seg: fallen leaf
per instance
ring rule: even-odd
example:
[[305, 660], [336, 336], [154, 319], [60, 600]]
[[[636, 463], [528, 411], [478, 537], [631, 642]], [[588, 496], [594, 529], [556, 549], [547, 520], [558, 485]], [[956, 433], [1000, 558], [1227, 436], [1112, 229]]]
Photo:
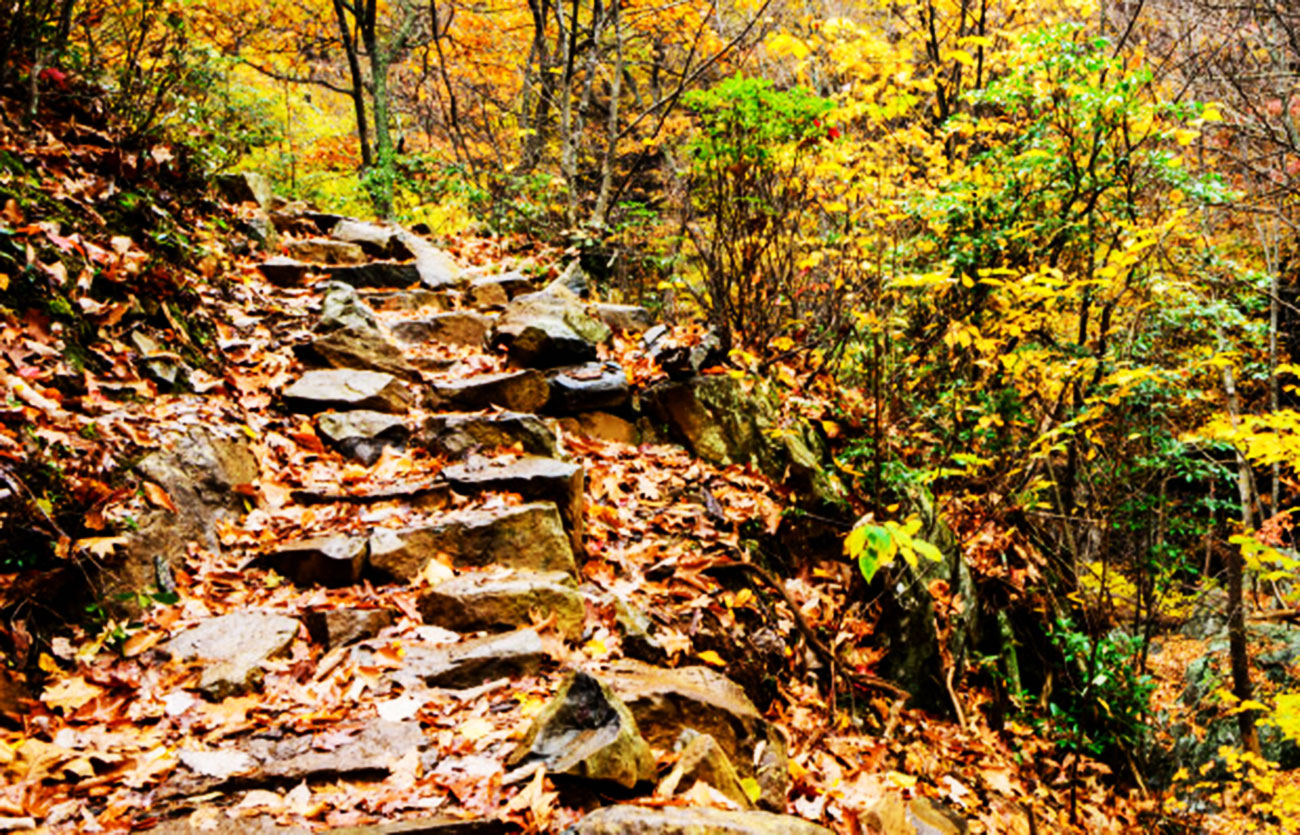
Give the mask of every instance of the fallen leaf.
[[146, 497], [149, 502], [156, 507], [167, 510], [173, 513], [178, 513], [178, 509], [169, 495], [166, 490], [159, 485], [151, 481], [144, 481], [143, 488]]
[[722, 667], [726, 666], [726, 662], [717, 652], [710, 650], [706, 650], [696, 654], [698, 658], [708, 664], [715, 666]]
[[104, 692], [104, 688], [89, 682], [82, 676], [73, 676], [57, 682], [45, 689], [41, 696], [41, 701], [53, 709], [62, 708], [65, 713], [72, 713], [89, 702], [96, 698]]

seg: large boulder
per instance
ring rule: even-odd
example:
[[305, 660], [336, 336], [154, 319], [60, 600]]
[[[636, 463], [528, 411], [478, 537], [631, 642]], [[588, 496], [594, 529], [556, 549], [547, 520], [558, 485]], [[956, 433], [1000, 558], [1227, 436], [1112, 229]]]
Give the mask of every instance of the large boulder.
[[408, 412], [411, 395], [398, 379], [389, 374], [375, 371], [346, 369], [308, 371], [284, 390], [283, 395], [291, 407], [300, 412], [313, 413], [332, 408], [341, 410], [362, 409], [398, 414]]
[[559, 510], [575, 554], [585, 554], [582, 542], [585, 525], [584, 471], [581, 465], [535, 456], [528, 456], [517, 459], [480, 461], [475, 460], [446, 467], [439, 475], [453, 490], [466, 496], [484, 492], [513, 492], [531, 500], [553, 501]]
[[572, 576], [558, 572], [514, 572], [503, 576], [467, 574], [443, 582], [424, 591], [419, 598], [419, 609], [426, 623], [457, 631], [495, 630], [525, 627], [533, 624], [533, 613], [554, 616], [556, 629], [567, 638], [574, 639], [582, 634], [586, 609], [582, 596], [573, 586]]
[[718, 466], [747, 464], [775, 479], [786, 483], [807, 499], [822, 505], [841, 505], [844, 500], [843, 486], [821, 465], [825, 455], [819, 438], [807, 427], [800, 425], [781, 427], [771, 399], [757, 386], [748, 392], [741, 381], [729, 375], [703, 375], [685, 381], [662, 384], [648, 392], [645, 402], [652, 414], [668, 426], [671, 434], [699, 457]]
[[592, 361], [597, 358], [597, 346], [609, 339], [611, 332], [605, 324], [589, 315], [581, 299], [564, 287], [553, 284], [542, 291], [519, 296], [510, 302], [502, 313], [492, 333], [491, 343], [505, 349], [514, 363], [528, 367], [549, 368]]
[[242, 611], [203, 621], [171, 639], [163, 648], [176, 660], [201, 662], [202, 668], [197, 688], [210, 699], [219, 700], [246, 692], [260, 684], [263, 663], [287, 650], [299, 631], [298, 621], [281, 615], [249, 611]]
[[630, 805], [617, 805], [599, 809], [583, 818], [568, 830], [575, 835], [832, 835], [832, 831], [797, 817], [760, 811], [736, 811], [697, 807], [675, 807], [653, 808]]
[[409, 582], [417, 578], [431, 559], [440, 554], [449, 557], [456, 568], [497, 566], [528, 571], [556, 571], [576, 575], [574, 556], [555, 505], [549, 501], [491, 510], [470, 510], [448, 514], [429, 525], [401, 529], [381, 528], [373, 530], [370, 540], [370, 567], [383, 577]]
[[422, 440], [429, 448], [454, 458], [462, 457], [479, 449], [518, 446], [527, 454], [552, 458], [562, 457], [555, 433], [541, 420], [534, 415], [508, 411], [495, 413], [445, 413], [432, 416], [425, 423]]
[[629, 789], [655, 778], [655, 759], [649, 747], [638, 731], [637, 724], [632, 714], [605, 683], [585, 672], [577, 672], [568, 677], [552, 700], [537, 717], [524, 739], [508, 758], [508, 764], [523, 769], [538, 763], [550, 774], [581, 778], [595, 782], [608, 782]]
[[[978, 592], [956, 536], [939, 515], [929, 494], [922, 489], [914, 489], [908, 496], [907, 507], [921, 518], [922, 524], [918, 537], [935, 546], [944, 557], [941, 561], [918, 559], [914, 567], [908, 560], [896, 559], [881, 575], [883, 617], [891, 628], [877, 633], [886, 652], [879, 668], [881, 674], [913, 695], [916, 705], [944, 713], [952, 709], [945, 684], [943, 658], [973, 658], [980, 635]], [[949, 612], [950, 628], [942, 644], [936, 623], [936, 602], [930, 590], [935, 580], [945, 580], [948, 595], [963, 601], [960, 612]], [[1015, 646], [1003, 647], [1004, 652], [1015, 653]]]
[[760, 791], [758, 805], [780, 811], [785, 808], [789, 779], [785, 739], [779, 730], [765, 721], [739, 685], [714, 670], [704, 667], [664, 669], [625, 659], [610, 670], [611, 685], [632, 711], [645, 738], [655, 748], [669, 751], [685, 729], [712, 736], [734, 765], [741, 778], [755, 780]]

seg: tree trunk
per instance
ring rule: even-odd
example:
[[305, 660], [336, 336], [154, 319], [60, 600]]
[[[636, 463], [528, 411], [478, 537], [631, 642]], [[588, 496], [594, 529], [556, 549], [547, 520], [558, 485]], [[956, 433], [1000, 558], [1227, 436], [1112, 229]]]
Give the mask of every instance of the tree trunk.
[[369, 169], [373, 163], [367, 121], [365, 103], [365, 86], [356, 45], [350, 29], [348, 14], [341, 0], [334, 0], [334, 5], [352, 84], [351, 96], [353, 103], [363, 169]]

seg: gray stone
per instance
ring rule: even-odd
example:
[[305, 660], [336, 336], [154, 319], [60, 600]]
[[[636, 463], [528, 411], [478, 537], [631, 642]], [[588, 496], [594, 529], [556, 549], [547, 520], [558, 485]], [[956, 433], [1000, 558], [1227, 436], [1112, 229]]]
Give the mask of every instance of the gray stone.
[[483, 492], [514, 492], [529, 500], [553, 501], [559, 509], [562, 520], [569, 534], [574, 553], [580, 555], [584, 553], [582, 538], [585, 526], [584, 471], [580, 465], [543, 457], [530, 456], [507, 461], [472, 462], [448, 466], [442, 471], [441, 476], [456, 492], [468, 495]]
[[419, 380], [419, 372], [407, 360], [399, 348], [377, 329], [368, 327], [358, 328], [349, 327], [328, 332], [316, 338], [296, 351], [304, 361], [339, 369], [378, 371], [408, 380]]
[[258, 777], [264, 780], [295, 783], [305, 780], [343, 777], [349, 775], [390, 773], [394, 765], [407, 754], [420, 751], [428, 744], [418, 721], [391, 722], [382, 720], [370, 720], [365, 723], [354, 737], [329, 750], [317, 750], [314, 735], [291, 736], [281, 739], [251, 739], [243, 748], [259, 761]]
[[582, 268], [579, 260], [574, 259], [557, 278], [548, 285], [547, 290], [562, 290], [572, 294], [577, 297], [584, 299], [591, 295], [591, 283], [587, 274]]
[[331, 265], [346, 265], [364, 263], [366, 257], [364, 252], [358, 244], [324, 238], [310, 238], [286, 241], [284, 247], [289, 256], [298, 260]]
[[550, 412], [564, 414], [605, 410], [616, 410], [625, 407], [631, 397], [626, 373], [616, 362], [586, 364], [558, 369], [548, 372], [550, 395], [547, 408]]
[[267, 555], [267, 563], [278, 573], [300, 586], [315, 585], [338, 587], [355, 584], [359, 581], [365, 564], [368, 541], [362, 537], [333, 536], [298, 540], [280, 544]]
[[548, 657], [540, 636], [533, 629], [521, 629], [443, 646], [407, 646], [402, 660], [403, 668], [393, 676], [394, 681], [406, 687], [419, 683], [427, 686], [454, 689], [469, 689], [500, 678], [515, 678], [534, 674]]
[[671, 771], [659, 784], [655, 793], [666, 798], [688, 790], [697, 782], [703, 782], [718, 791], [743, 809], [751, 808], [752, 803], [733, 764], [712, 736], [687, 729], [682, 732], [675, 747], [678, 752], [678, 758]]
[[380, 412], [362, 410], [345, 412], [326, 412], [317, 417], [317, 432], [344, 455], [356, 459], [368, 467], [380, 458], [385, 445], [401, 450], [409, 436], [409, 430], [401, 417]]
[[396, 622], [398, 611], [393, 609], [365, 609], [348, 607], [335, 609], [315, 609], [307, 612], [304, 621], [312, 640], [322, 645], [328, 650], [375, 637], [384, 629]]
[[249, 217], [238, 218], [235, 222], [235, 228], [249, 238], [258, 250], [264, 253], [274, 253], [278, 251], [280, 238], [276, 227], [271, 217], [263, 209], [259, 209]]
[[424, 239], [407, 230], [401, 230], [398, 235], [398, 240], [412, 253], [422, 285], [430, 289], [440, 289], [459, 286], [463, 281], [460, 267], [449, 253], [434, 246]]
[[494, 414], [446, 413], [432, 416], [426, 421], [422, 440], [431, 449], [456, 459], [479, 449], [518, 446], [527, 454], [553, 458], [562, 457], [555, 434], [537, 416], [516, 412], [502, 412]]
[[509, 302], [510, 297], [506, 289], [500, 282], [486, 282], [479, 279], [470, 282], [466, 290], [466, 299], [471, 306], [480, 309], [498, 309], [505, 306]]
[[403, 242], [398, 228], [371, 223], [350, 218], [340, 218], [330, 230], [330, 236], [337, 240], [357, 245], [369, 256], [377, 258], [388, 258], [402, 260], [412, 258], [414, 254]]
[[435, 405], [448, 406], [469, 410], [496, 407], [519, 412], [536, 412], [543, 408], [549, 398], [549, 387], [544, 377], [537, 371], [530, 369], [475, 376], [453, 382], [437, 383], [431, 386]]
[[284, 397], [296, 411], [314, 413], [330, 408], [343, 409], [366, 409], [391, 413], [405, 413], [409, 407], [411, 396], [404, 386], [392, 375], [375, 371], [342, 369], [308, 371], [283, 391]]
[[170, 640], [164, 647], [173, 658], [184, 661], [201, 661], [203, 666], [198, 687], [205, 696], [217, 700], [249, 691], [260, 683], [263, 663], [287, 650], [298, 632], [299, 624], [292, 618], [261, 612], [242, 611], [202, 621]]
[[532, 612], [554, 616], [556, 628], [567, 638], [577, 638], [583, 631], [585, 608], [582, 597], [572, 585], [572, 577], [559, 572], [534, 573], [516, 572], [499, 578], [482, 575], [463, 575], [446, 581], [423, 592], [419, 599], [419, 609], [426, 623], [460, 632], [525, 627], [533, 623]]
[[645, 340], [654, 359], [673, 380], [685, 380], [697, 375], [706, 369], [721, 365], [726, 362], [726, 354], [723, 350], [721, 338], [712, 330], [695, 344], [679, 344], [670, 337], [666, 331], [658, 333], [656, 328], [646, 333]]
[[592, 313], [613, 331], [622, 332], [638, 333], [648, 330], [651, 326], [653, 321], [652, 316], [646, 308], [634, 305], [627, 305], [604, 303], [599, 303], [591, 306]]
[[409, 343], [437, 342], [446, 344], [476, 347], [482, 347], [492, 326], [492, 318], [473, 311], [455, 311], [436, 314], [424, 318], [403, 321], [392, 326], [392, 333], [399, 340]]
[[653, 808], [628, 805], [618, 805], [598, 809], [585, 817], [568, 830], [575, 835], [833, 835], [832, 831], [797, 817], [760, 811], [745, 810], [736, 811], [697, 807], [675, 807]]
[[635, 715], [641, 732], [653, 747], [668, 750], [686, 728], [712, 736], [734, 765], [742, 779], [755, 778], [760, 788], [759, 806], [780, 811], [785, 808], [789, 780], [785, 741], [780, 731], [767, 723], [740, 687], [722, 674], [702, 666], [664, 669], [629, 660], [616, 663], [610, 671], [611, 685]]
[[143, 375], [159, 384], [164, 391], [178, 391], [188, 387], [191, 369], [178, 354], [166, 350], [154, 340], [138, 329], [132, 331], [129, 338], [138, 355], [137, 363]]
[[254, 202], [262, 209], [267, 210], [272, 209], [273, 191], [269, 179], [257, 172], [239, 172], [217, 176], [216, 183], [219, 191], [227, 200], [233, 203]]
[[508, 758], [507, 763], [516, 767], [516, 774], [537, 763], [544, 765], [548, 773], [582, 778], [591, 781], [612, 783], [629, 789], [655, 778], [655, 760], [648, 744], [638, 731], [636, 722], [631, 713], [605, 683], [585, 672], [577, 672], [568, 677], [552, 700], [537, 717], [526, 736]]
[[303, 284], [309, 273], [316, 269], [313, 265], [291, 258], [283, 256], [275, 256], [258, 265], [259, 270], [270, 283], [286, 288]]
[[359, 297], [355, 288], [341, 282], [329, 282], [324, 289], [320, 319], [315, 329], [322, 333], [344, 329], [353, 329], [364, 331], [380, 332], [379, 324], [373, 310]]
[[668, 654], [662, 644], [652, 635], [653, 622], [642, 612], [633, 607], [621, 597], [614, 597], [615, 625], [620, 641], [624, 656], [651, 664], [661, 664], [667, 662]]
[[519, 272], [511, 272], [494, 275], [483, 276], [470, 280], [471, 293], [475, 292], [475, 288], [479, 288], [491, 286], [501, 289], [505, 294], [508, 300], [535, 290], [536, 286], [534, 279]]
[[412, 290], [370, 291], [366, 297], [368, 302], [374, 309], [388, 311], [414, 311], [426, 309], [439, 312], [448, 311], [451, 307], [450, 293], [423, 289], [410, 289]]
[[509, 821], [487, 818], [469, 820], [454, 818], [419, 818], [408, 820], [367, 826], [349, 827], [325, 830], [325, 835], [507, 835], [521, 831], [518, 825]]
[[417, 266], [410, 262], [386, 261], [374, 261], [363, 264], [325, 267], [325, 271], [331, 279], [345, 283], [357, 288], [388, 288], [397, 289], [413, 287], [421, 281]]
[[382, 576], [408, 582], [415, 579], [435, 555], [446, 554], [456, 568], [495, 566], [534, 571], [554, 571], [577, 574], [573, 554], [554, 503], [541, 502], [493, 510], [470, 510], [447, 514], [429, 526], [400, 529], [380, 528], [371, 533], [370, 566]]
[[637, 425], [617, 416], [604, 412], [596, 411], [560, 418], [558, 422], [567, 435], [582, 436], [610, 442], [634, 446], [642, 442], [642, 432]]
[[548, 368], [591, 361], [597, 359], [597, 346], [610, 338], [609, 328], [588, 314], [581, 300], [562, 286], [552, 284], [544, 291], [522, 295], [511, 301], [501, 315], [493, 331], [492, 343], [505, 349], [513, 362], [524, 366]]

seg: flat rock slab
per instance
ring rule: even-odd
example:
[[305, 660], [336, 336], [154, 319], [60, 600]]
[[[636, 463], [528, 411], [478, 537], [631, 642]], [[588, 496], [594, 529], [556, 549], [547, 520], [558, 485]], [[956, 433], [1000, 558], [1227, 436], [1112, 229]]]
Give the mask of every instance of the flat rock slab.
[[457, 493], [472, 494], [483, 492], [516, 492], [528, 500], [553, 501], [559, 509], [575, 554], [584, 554], [582, 539], [584, 527], [584, 471], [580, 465], [549, 458], [530, 456], [506, 462], [473, 462], [449, 466], [442, 471], [441, 476]]
[[374, 371], [348, 369], [310, 370], [282, 392], [290, 406], [299, 411], [313, 413], [332, 408], [343, 410], [352, 409], [363, 409], [389, 413], [405, 413], [409, 408], [411, 396], [399, 380], [390, 374]]
[[258, 612], [238, 612], [206, 620], [172, 638], [164, 647], [173, 658], [184, 661], [200, 661], [204, 664], [198, 687], [204, 695], [217, 700], [249, 691], [260, 683], [263, 663], [287, 650], [298, 632], [299, 622], [284, 616]]
[[534, 291], [538, 285], [534, 279], [520, 272], [510, 272], [494, 275], [477, 277], [470, 281], [470, 288], [472, 293], [476, 288], [493, 287], [501, 289], [509, 300]]
[[480, 313], [472, 311], [453, 311], [405, 321], [394, 324], [390, 330], [396, 339], [408, 343], [436, 342], [450, 345], [482, 347], [492, 326], [493, 319]]
[[377, 258], [389, 258], [401, 260], [412, 258], [414, 254], [404, 243], [399, 228], [347, 218], [341, 218], [332, 227], [330, 231], [331, 238], [358, 246], [369, 256]]
[[522, 295], [512, 300], [500, 316], [491, 336], [492, 344], [505, 348], [514, 363], [528, 367], [548, 368], [591, 361], [597, 359], [597, 347], [612, 335], [608, 327], [588, 314], [582, 301], [574, 294], [553, 284], [544, 291]]
[[648, 330], [653, 324], [653, 317], [646, 308], [634, 305], [626, 305], [603, 303], [598, 303], [590, 307], [591, 313], [613, 331], [620, 331], [638, 333]]
[[252, 738], [241, 745], [241, 750], [253, 758], [257, 765], [251, 775], [240, 782], [293, 783], [311, 779], [330, 779], [351, 775], [384, 775], [390, 773], [395, 764], [404, 756], [425, 749], [427, 742], [418, 721], [393, 722], [374, 719], [358, 729], [355, 735], [326, 750], [317, 749], [314, 735], [298, 735], [275, 739]]
[[[735, 765], [741, 777], [757, 779], [761, 792], [759, 806], [784, 810], [789, 779], [784, 736], [766, 722], [741, 687], [720, 673], [703, 666], [665, 669], [633, 661], [622, 661], [614, 665], [610, 672], [611, 685], [632, 711], [644, 736], [654, 748], [671, 749], [685, 728], [712, 736]], [[762, 745], [760, 763], [755, 764], [755, 750]]]
[[370, 568], [382, 576], [406, 582], [415, 580], [435, 555], [446, 554], [457, 568], [494, 566], [533, 571], [556, 571], [576, 575], [574, 556], [556, 506], [548, 501], [494, 510], [472, 510], [448, 514], [430, 525], [401, 529], [376, 529], [370, 537]]
[[667, 807], [658, 809], [628, 805], [619, 805], [596, 810], [567, 830], [574, 835], [833, 835], [832, 831], [797, 817], [758, 811], [734, 811], [695, 807]]
[[287, 256], [275, 256], [258, 265], [258, 269], [269, 282], [278, 286], [285, 287], [299, 286], [304, 283], [309, 273], [319, 269], [313, 265]]
[[438, 404], [468, 410], [486, 409], [496, 407], [512, 411], [528, 413], [540, 411], [546, 404], [550, 395], [549, 385], [544, 377], [536, 370], [527, 369], [480, 375], [452, 382], [437, 383], [432, 386], [433, 395]]
[[309, 365], [322, 365], [337, 369], [353, 369], [383, 372], [407, 380], [419, 380], [419, 372], [405, 357], [399, 347], [376, 327], [349, 327], [331, 331], [318, 336], [308, 343], [295, 347], [295, 353]]
[[421, 279], [419, 269], [414, 262], [384, 261], [374, 261], [364, 264], [327, 267], [325, 271], [332, 280], [343, 282], [357, 288], [386, 288], [397, 289], [413, 287], [419, 285]]
[[422, 818], [374, 825], [323, 830], [321, 835], [507, 835], [521, 831], [519, 825], [508, 821], [489, 819], [468, 820], [449, 818]]
[[416, 684], [453, 689], [466, 689], [476, 687], [486, 682], [508, 677], [512, 678], [534, 674], [549, 657], [537, 632], [531, 629], [519, 630], [444, 646], [432, 647], [418, 645], [406, 647], [401, 670], [393, 675], [393, 680], [406, 687]]
[[307, 612], [304, 621], [312, 640], [322, 645], [328, 650], [375, 637], [384, 629], [396, 622], [399, 612], [394, 609], [363, 609], [350, 607], [334, 609], [318, 609]]
[[316, 423], [318, 434], [342, 454], [355, 459], [368, 466], [376, 462], [387, 445], [401, 450], [409, 436], [409, 430], [401, 417], [387, 413], [365, 410], [344, 412], [329, 412], [318, 415]]
[[559, 419], [559, 424], [567, 435], [582, 436], [632, 446], [641, 444], [642, 434], [638, 426], [618, 416], [606, 412], [596, 411], [583, 413]]
[[577, 672], [568, 677], [552, 700], [537, 717], [523, 740], [507, 759], [507, 764], [518, 767], [506, 780], [535, 764], [543, 764], [548, 773], [611, 783], [630, 789], [639, 783], [654, 780], [656, 772], [655, 760], [648, 744], [638, 731], [635, 719], [606, 683], [585, 672]]
[[578, 638], [584, 629], [585, 607], [581, 594], [572, 586], [572, 576], [557, 572], [535, 573], [516, 572], [500, 578], [477, 575], [465, 575], [446, 581], [423, 592], [419, 599], [419, 608], [425, 623], [460, 632], [526, 627], [533, 623], [532, 613], [554, 616], [556, 628], [569, 639]]
[[518, 446], [527, 454], [551, 458], [561, 457], [556, 435], [543, 421], [534, 415], [508, 411], [488, 414], [476, 413], [444, 413], [430, 417], [425, 423], [422, 440], [431, 449], [456, 459], [479, 449]]
[[607, 362], [603, 363], [591, 363], [554, 370], [547, 373], [551, 393], [547, 411], [566, 415], [584, 412], [622, 409], [630, 400], [629, 382], [625, 372], [617, 363]]
[[309, 238], [284, 242], [284, 248], [290, 257], [304, 261], [333, 265], [359, 264], [365, 261], [367, 255], [358, 244], [325, 238]]
[[365, 297], [368, 304], [376, 310], [401, 312], [423, 310], [442, 312], [449, 310], [452, 305], [450, 292], [421, 289], [411, 289], [409, 290], [377, 291], [368, 292]]
[[447, 507], [451, 498], [451, 488], [443, 482], [438, 484], [397, 485], [357, 492], [346, 492], [337, 488], [323, 487], [291, 491], [291, 500], [303, 504], [319, 504], [337, 502], [368, 504], [387, 502], [403, 502], [422, 509], [438, 509]]
[[367, 556], [367, 540], [363, 537], [337, 536], [305, 539], [281, 544], [267, 555], [267, 562], [278, 573], [300, 586], [315, 585], [342, 587], [359, 582]]

